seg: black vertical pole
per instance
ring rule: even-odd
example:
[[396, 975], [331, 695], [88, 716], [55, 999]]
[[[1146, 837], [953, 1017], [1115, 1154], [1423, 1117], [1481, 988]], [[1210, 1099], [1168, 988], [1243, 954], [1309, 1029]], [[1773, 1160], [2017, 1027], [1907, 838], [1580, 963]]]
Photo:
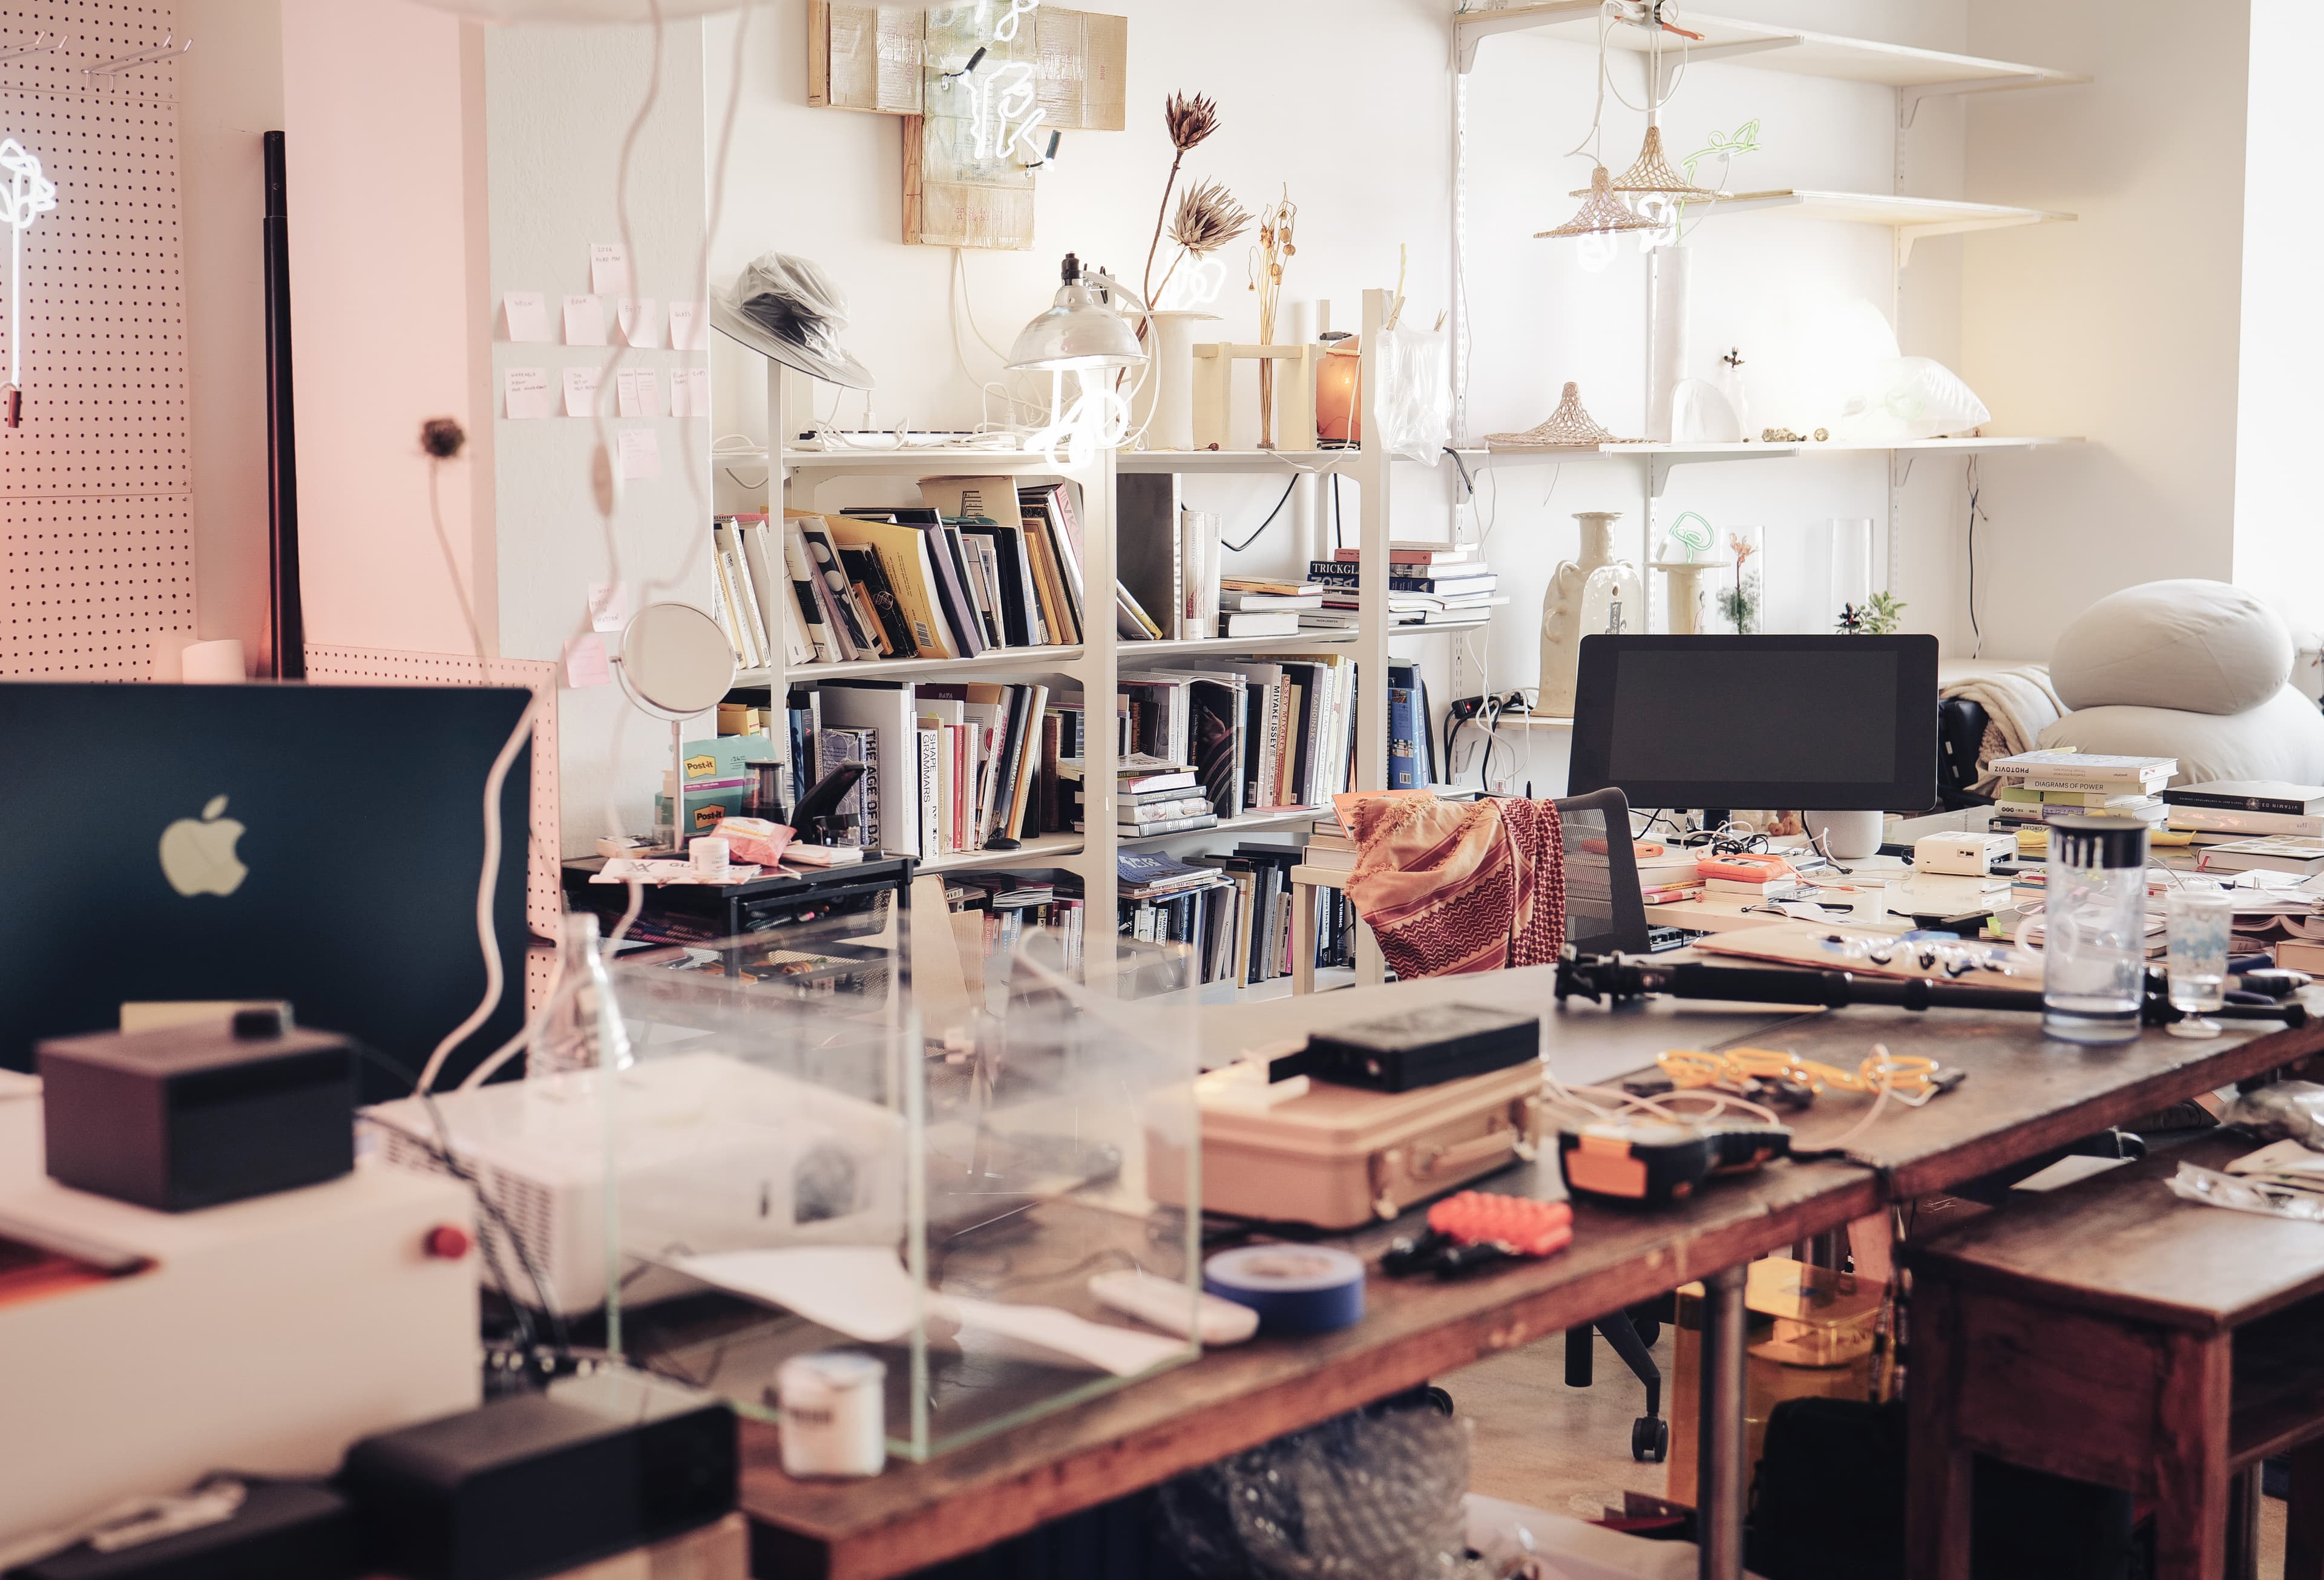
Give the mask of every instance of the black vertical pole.
[[283, 133], [275, 131], [263, 133], [265, 195], [263, 237], [266, 310], [271, 526], [270, 556], [271, 674], [279, 679], [297, 679], [304, 676], [303, 617], [300, 592], [292, 386], [291, 329]]

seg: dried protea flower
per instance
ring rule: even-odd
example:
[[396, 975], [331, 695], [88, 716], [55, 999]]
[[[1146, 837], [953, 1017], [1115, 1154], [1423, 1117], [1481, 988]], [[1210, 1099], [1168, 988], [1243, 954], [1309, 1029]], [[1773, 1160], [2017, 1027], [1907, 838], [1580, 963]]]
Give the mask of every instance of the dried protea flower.
[[1213, 253], [1248, 231], [1252, 217], [1236, 202], [1223, 183], [1204, 180], [1182, 194], [1168, 233], [1172, 240], [1188, 253], [1198, 258]]
[[1166, 122], [1173, 144], [1180, 154], [1191, 150], [1212, 135], [1218, 128], [1217, 106], [1206, 96], [1173, 95], [1166, 103]]

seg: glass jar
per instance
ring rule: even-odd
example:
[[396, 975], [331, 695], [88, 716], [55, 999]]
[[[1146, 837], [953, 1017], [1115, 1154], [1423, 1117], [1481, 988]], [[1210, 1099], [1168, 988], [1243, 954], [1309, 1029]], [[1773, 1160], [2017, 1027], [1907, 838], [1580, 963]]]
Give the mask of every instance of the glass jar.
[[600, 951], [598, 916], [591, 911], [567, 913], [562, 921], [557, 987], [525, 1059], [528, 1076], [575, 1073], [599, 1069], [626, 1069], [633, 1062], [628, 1035]]
[[2146, 828], [2132, 819], [2075, 817], [2051, 822], [2043, 911], [2044, 1030], [2049, 1036], [2082, 1044], [2130, 1042], [2139, 1035], [2144, 969]]
[[2224, 1006], [2236, 897], [2211, 881], [2190, 878], [2166, 896], [2168, 993], [2171, 1004], [2182, 1016], [2167, 1027], [2172, 1035], [2206, 1040], [2220, 1036], [2222, 1028], [2208, 1015]]

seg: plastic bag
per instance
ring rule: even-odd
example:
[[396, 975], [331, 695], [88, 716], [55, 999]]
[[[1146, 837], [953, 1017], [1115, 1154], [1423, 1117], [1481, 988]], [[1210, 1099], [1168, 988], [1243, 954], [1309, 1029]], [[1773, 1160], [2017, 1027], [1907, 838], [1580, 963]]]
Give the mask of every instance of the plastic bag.
[[1204, 1580], [1383, 1580], [1424, 1575], [1432, 1580], [1483, 1580], [1486, 1572], [1467, 1557], [1464, 1506], [1470, 1460], [1468, 1428], [1409, 1393], [1279, 1438], [1181, 1476], [1160, 1489], [1159, 1504], [1166, 1539], [1186, 1567]]
[[2276, 1082], [2240, 1095], [2221, 1116], [2220, 1124], [2244, 1129], [2266, 1141], [2292, 1139], [2311, 1151], [2324, 1152], [2324, 1086], [2313, 1082], [2287, 1080]]
[[2324, 1222], [2324, 1197], [2309, 1190], [2236, 1177], [2183, 1162], [2167, 1184], [2173, 1194], [2184, 1199], [2239, 1211], [2311, 1222]]
[[1381, 441], [1390, 452], [1425, 464], [1434, 464], [1450, 443], [1451, 399], [1447, 342], [1442, 333], [1399, 327], [1381, 331], [1378, 365], [1381, 384], [1376, 407]]
[[1933, 437], [1972, 430], [1990, 418], [1990, 411], [1968, 385], [1944, 365], [1926, 357], [1903, 356], [1884, 360], [1875, 366], [1867, 389], [1848, 398], [1834, 428], [1836, 436], [1848, 441], [1877, 443]]

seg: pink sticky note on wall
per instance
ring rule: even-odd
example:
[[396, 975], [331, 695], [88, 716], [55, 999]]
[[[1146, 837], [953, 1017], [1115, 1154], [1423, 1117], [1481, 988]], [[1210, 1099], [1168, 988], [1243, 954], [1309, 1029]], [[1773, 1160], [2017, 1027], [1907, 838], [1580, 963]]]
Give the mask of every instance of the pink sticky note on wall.
[[564, 648], [565, 681], [568, 689], [587, 689], [608, 684], [612, 679], [609, 658], [603, 637], [595, 629], [568, 638]]

